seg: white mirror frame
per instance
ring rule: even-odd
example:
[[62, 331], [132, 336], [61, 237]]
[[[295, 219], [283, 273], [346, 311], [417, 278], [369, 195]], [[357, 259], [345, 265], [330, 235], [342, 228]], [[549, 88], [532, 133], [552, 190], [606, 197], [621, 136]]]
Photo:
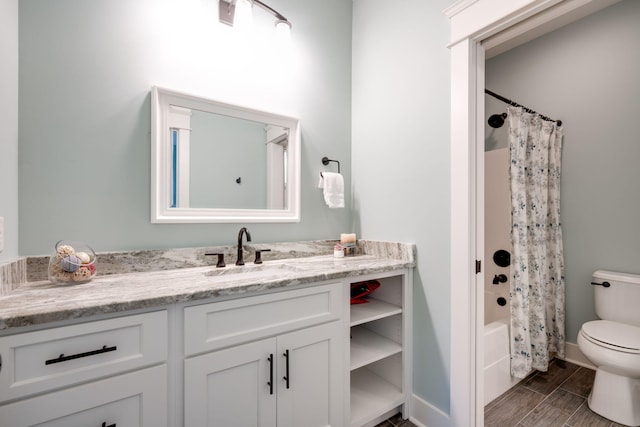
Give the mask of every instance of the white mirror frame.
[[[151, 103], [151, 223], [275, 223], [300, 222], [300, 123], [299, 119], [221, 102], [154, 86], [152, 90]], [[289, 129], [287, 177], [287, 201], [285, 209], [230, 209], [208, 208], [170, 208], [170, 186], [169, 119], [169, 105], [176, 105], [199, 110], [283, 127]]]

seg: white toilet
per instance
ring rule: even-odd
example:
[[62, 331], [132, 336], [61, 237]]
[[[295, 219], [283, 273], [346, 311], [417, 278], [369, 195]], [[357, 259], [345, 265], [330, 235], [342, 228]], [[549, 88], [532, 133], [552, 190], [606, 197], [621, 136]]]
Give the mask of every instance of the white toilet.
[[597, 368], [595, 379], [588, 403], [591, 410], [615, 422], [630, 426], [640, 426], [640, 275], [620, 273], [599, 270], [593, 273], [593, 286], [595, 294], [595, 312], [600, 319], [584, 323], [578, 335], [578, 345], [582, 352]]

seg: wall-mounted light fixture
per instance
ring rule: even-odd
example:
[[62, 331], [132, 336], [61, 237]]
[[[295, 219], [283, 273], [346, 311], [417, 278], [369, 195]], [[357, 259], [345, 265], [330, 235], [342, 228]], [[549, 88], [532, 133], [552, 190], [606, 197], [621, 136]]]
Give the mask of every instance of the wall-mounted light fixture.
[[277, 11], [266, 4], [259, 0], [219, 0], [219, 21], [229, 26], [233, 26], [236, 15], [242, 13], [242, 10], [251, 10], [254, 4], [271, 14], [276, 18], [275, 25], [277, 33], [289, 33], [292, 25], [284, 16]]

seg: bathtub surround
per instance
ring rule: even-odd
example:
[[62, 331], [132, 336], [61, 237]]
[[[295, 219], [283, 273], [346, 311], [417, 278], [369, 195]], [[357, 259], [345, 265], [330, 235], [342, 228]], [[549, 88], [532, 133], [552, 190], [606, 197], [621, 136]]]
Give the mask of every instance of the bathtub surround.
[[[510, 231], [511, 213], [509, 191], [509, 153], [507, 148], [485, 152], [485, 161], [484, 176], [485, 180], [484, 223], [484, 281], [484, 324], [488, 325], [496, 321], [503, 320], [510, 324], [510, 308], [508, 303], [510, 290], [510, 256], [512, 249]], [[493, 279], [500, 275], [504, 275], [509, 279], [504, 283], [499, 281], [495, 285]], [[506, 265], [506, 256], [501, 257], [499, 255], [509, 253], [509, 265]], [[496, 256], [501, 266], [496, 262]]]

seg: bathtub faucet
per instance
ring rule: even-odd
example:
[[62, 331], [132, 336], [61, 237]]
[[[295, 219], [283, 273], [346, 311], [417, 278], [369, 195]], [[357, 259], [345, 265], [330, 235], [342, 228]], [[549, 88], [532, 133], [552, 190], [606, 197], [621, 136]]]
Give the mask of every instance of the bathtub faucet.
[[502, 274], [498, 275], [495, 275], [492, 282], [494, 285], [498, 285], [500, 283], [504, 283], [508, 280], [506, 275]]

